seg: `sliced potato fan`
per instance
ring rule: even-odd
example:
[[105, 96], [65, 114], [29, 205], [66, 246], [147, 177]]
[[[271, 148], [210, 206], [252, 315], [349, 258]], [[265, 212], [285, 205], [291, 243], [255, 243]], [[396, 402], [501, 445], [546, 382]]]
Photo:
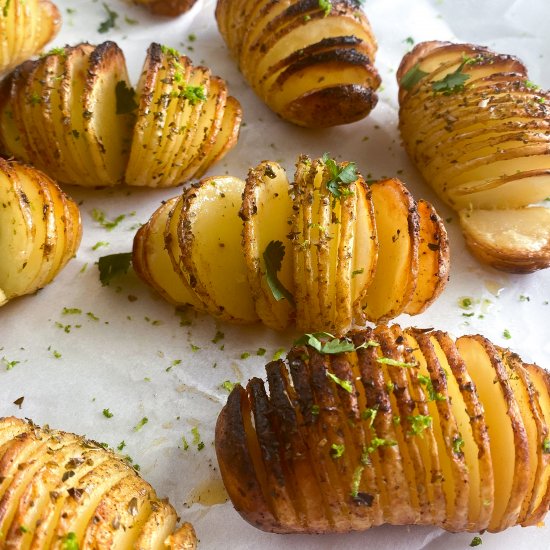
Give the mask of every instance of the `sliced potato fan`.
[[138, 232], [134, 240], [134, 264], [139, 275], [166, 298], [176, 304], [188, 304], [228, 321], [248, 323], [260, 320], [271, 328], [282, 330], [295, 323], [300, 331], [322, 331], [341, 335], [353, 326], [392, 318], [402, 313], [416, 314], [424, 310], [442, 291], [448, 278], [449, 254], [446, 230], [431, 204], [421, 201], [417, 204], [400, 181], [394, 179], [376, 182], [368, 186], [358, 173], [353, 162], [337, 163], [326, 155], [321, 159], [312, 160], [303, 154], [298, 161], [294, 181], [290, 184], [283, 168], [275, 162], [265, 161], [250, 170], [246, 182], [230, 176], [206, 178], [194, 185], [180, 197], [163, 204]]
[[550, 196], [550, 164], [548, 128], [550, 121], [548, 103], [550, 95], [528, 80], [527, 70], [519, 60], [511, 56], [499, 54], [479, 46], [441, 42], [426, 42], [418, 45], [403, 59], [397, 75], [400, 86], [400, 127], [405, 147], [425, 178], [443, 200], [458, 212], [467, 244], [474, 255], [481, 261], [501, 270], [522, 273], [530, 272], [550, 266], [550, 237], [548, 233], [547, 208], [536, 206]]
[[0, 418], [0, 543], [7, 548], [64, 549], [69, 548], [122, 548], [191, 550], [196, 548], [196, 538], [192, 525], [186, 522], [178, 528], [176, 512], [165, 499], [159, 499], [150, 485], [139, 477], [135, 470], [122, 458], [95, 442], [73, 434], [38, 427], [31, 422], [12, 418]]
[[75, 254], [79, 246], [82, 232], [79, 208], [52, 180], [36, 169], [14, 162], [8, 162], [0, 158], [0, 249], [0, 306], [15, 297], [33, 293], [51, 282], [58, 273]]
[[326, 3], [292, 0], [288, 2], [217, 0], [216, 15], [219, 29], [230, 50], [238, 62], [240, 70], [256, 92], [269, 107], [283, 118], [298, 125], [310, 127], [326, 127], [353, 122], [367, 116], [377, 102], [376, 90], [380, 84], [380, 78], [373, 64], [377, 45], [367, 18], [354, 0], [340, 0]]
[[438, 526], [449, 531], [501, 531], [513, 525], [535, 525], [544, 519], [550, 497], [550, 441], [548, 434], [550, 378], [541, 367], [524, 364], [517, 355], [497, 347], [481, 336], [464, 336], [455, 341], [443, 331], [407, 329], [394, 325], [350, 333], [344, 338], [307, 334], [289, 353], [286, 361], [274, 361], [266, 365], [268, 388], [256, 377], [244, 388], [237, 384], [217, 420], [215, 445], [223, 481], [236, 510], [251, 524], [266, 531], [282, 533], [329, 533], [363, 530], [386, 523], [398, 525], [418, 524]]
[[55, 4], [49, 0], [10, 0], [2, 3], [0, 11], [0, 76], [27, 59], [40, 52], [43, 47], [57, 35], [61, 26], [61, 15]]
[[6, 154], [33, 164], [60, 182], [92, 187], [121, 184], [157, 187], [176, 186], [202, 174], [234, 146], [238, 138], [241, 116], [240, 104], [228, 94], [226, 84], [221, 78], [212, 76], [206, 67], [194, 66], [189, 58], [172, 49], [154, 43], [150, 46], [136, 91], [131, 87], [123, 53], [113, 41], [98, 45], [82, 44], [73, 47], [57, 48], [35, 61], [26, 62], [10, 73], [0, 85], [0, 150]]

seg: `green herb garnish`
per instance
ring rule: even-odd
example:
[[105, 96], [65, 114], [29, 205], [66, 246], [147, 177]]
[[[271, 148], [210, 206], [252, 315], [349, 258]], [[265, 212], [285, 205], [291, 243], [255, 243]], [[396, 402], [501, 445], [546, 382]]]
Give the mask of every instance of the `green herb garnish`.
[[462, 437], [460, 436], [456, 436], [453, 440], [452, 448], [454, 453], [458, 455], [462, 454], [462, 449], [465, 443]]
[[324, 11], [324, 17], [328, 16], [330, 13], [332, 9], [332, 5], [331, 0], [318, 0], [318, 4], [320, 9]]
[[343, 380], [338, 377], [332, 373], [331, 373], [327, 371], [326, 376], [332, 380], [343, 389], [349, 393], [352, 393], [353, 390], [353, 386], [351, 382], [346, 380]]
[[334, 442], [331, 446], [331, 456], [336, 459], [341, 457], [344, 454], [345, 450], [345, 445], [343, 444], [334, 444]]
[[132, 113], [138, 106], [135, 100], [135, 91], [132, 87], [128, 87], [125, 81], [121, 80], [116, 85], [115, 91], [116, 97], [116, 114], [120, 115]]
[[76, 534], [74, 532], [70, 532], [63, 537], [61, 543], [62, 550], [79, 550], [79, 546]]
[[389, 366], [393, 366], [405, 368], [413, 368], [418, 367], [418, 364], [413, 362], [411, 363], [396, 360], [391, 358], [385, 357], [380, 357], [382, 358], [377, 358], [376, 361], [381, 364], [384, 364]]
[[417, 64], [409, 70], [403, 77], [400, 82], [400, 86], [409, 91], [423, 78], [429, 74], [419, 68], [419, 64]]
[[118, 17], [118, 13], [110, 9], [106, 3], [103, 3], [103, 6], [107, 14], [107, 19], [100, 24], [98, 28], [98, 33], [107, 33], [111, 29], [115, 27], [116, 20]]
[[432, 82], [432, 90], [437, 93], [438, 92], [448, 95], [460, 91], [464, 89], [464, 84], [471, 76], [462, 72], [463, 67], [473, 61], [471, 58], [466, 58], [457, 68], [454, 72], [448, 74], [440, 80]]
[[542, 446], [543, 453], [548, 454], [550, 453], [550, 438], [547, 438], [543, 441]]
[[482, 540], [481, 537], [477, 536], [475, 536], [470, 543], [469, 547], [474, 547], [478, 546], [482, 544]]
[[109, 408], [104, 408], [102, 412], [104, 417], [108, 418], [112, 418], [114, 416], [112, 412], [111, 412]]
[[410, 423], [410, 428], [409, 435], [421, 435], [422, 437], [422, 432], [428, 428], [432, 425], [432, 417], [429, 415], [424, 415], [420, 414], [418, 415], [411, 415], [407, 416], [407, 419]]
[[147, 417], [143, 417], [136, 425], [133, 429], [134, 432], [139, 432], [149, 421]]
[[132, 259], [132, 252], [128, 253], [121, 253], [104, 256], [99, 258], [98, 263], [98, 267], [100, 275], [100, 280], [103, 286], [108, 286], [114, 277], [127, 273], [130, 268]]
[[432, 381], [430, 377], [419, 374], [417, 377], [421, 385], [425, 386], [428, 396], [429, 401], [444, 401], [447, 399], [440, 393], [435, 391]]
[[234, 388], [237, 384], [228, 380], [225, 380], [221, 385], [221, 387], [229, 393], [231, 393]]
[[277, 274], [281, 269], [285, 253], [285, 245], [280, 241], [271, 241], [267, 246], [263, 254], [263, 258], [265, 266], [265, 275], [267, 283], [275, 300], [279, 301], [286, 298], [293, 306], [295, 302], [292, 295], [279, 280]]
[[511, 339], [511, 334], [508, 329], [504, 329], [503, 333], [503, 337], [506, 339]]
[[348, 186], [359, 178], [356, 171], [356, 164], [352, 162], [349, 163], [344, 166], [339, 166], [334, 159], [330, 158], [329, 153], [324, 153], [322, 160], [328, 169], [331, 176], [331, 179], [327, 182], [326, 186], [328, 190], [334, 197], [339, 198], [346, 196], [353, 194], [352, 193]]

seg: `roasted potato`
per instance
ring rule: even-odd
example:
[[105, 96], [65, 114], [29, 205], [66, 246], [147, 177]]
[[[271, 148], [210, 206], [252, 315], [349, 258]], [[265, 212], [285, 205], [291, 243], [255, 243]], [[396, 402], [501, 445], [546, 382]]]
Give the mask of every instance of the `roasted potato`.
[[196, 2], [196, 0], [132, 0], [135, 4], [146, 7], [148, 9], [153, 13], [173, 17], [177, 16], [190, 10]]
[[176, 530], [177, 517], [175, 511], [167, 501], [157, 497], [153, 488], [139, 476], [135, 470], [119, 456], [94, 441], [72, 434], [37, 426], [31, 422], [11, 417], [0, 419], [0, 543], [3, 548], [63, 549], [72, 548], [118, 548], [191, 550], [196, 548], [196, 539], [192, 525], [186, 522]]
[[150, 46], [136, 92], [130, 85], [124, 55], [114, 42], [106, 42], [98, 46], [83, 43], [76, 46], [56, 49], [35, 61], [27, 61], [15, 69], [0, 85], [0, 151], [34, 165], [60, 182], [91, 187], [121, 184], [157, 187], [175, 186], [201, 175], [236, 144], [242, 112], [239, 103], [229, 95], [224, 81], [202, 66], [194, 67], [189, 59], [175, 50], [154, 43]]
[[56, 36], [61, 27], [61, 15], [54, 3], [49, 0], [5, 0], [0, 7], [0, 77], [5, 73], [30, 57], [36, 54], [50, 41]]
[[459, 212], [461, 225], [469, 248], [478, 259], [498, 269], [521, 273], [530, 272], [550, 266], [550, 250], [549, 209], [536, 205], [550, 196], [550, 155], [548, 147], [549, 107], [550, 94], [541, 90], [528, 79], [527, 70], [519, 60], [511, 56], [498, 54], [479, 46], [441, 42], [426, 42], [417, 45], [402, 61], [397, 76], [400, 86], [400, 129], [404, 144], [411, 158], [428, 182], [445, 202]]
[[299, 125], [309, 127], [326, 127], [354, 122], [367, 116], [377, 102], [376, 90], [380, 84], [380, 78], [373, 64], [377, 48], [376, 41], [367, 18], [355, 0], [316, 1], [290, 0], [286, 2], [226, 0], [217, 0], [216, 16], [220, 32], [248, 82], [267, 105], [284, 119]]
[[263, 530], [281, 533], [329, 533], [362, 530], [386, 523], [398, 525], [417, 524], [434, 525], [450, 531], [500, 531], [514, 525], [535, 525], [544, 519], [550, 500], [550, 376], [543, 368], [525, 364], [511, 351], [496, 347], [482, 336], [462, 336], [455, 341], [447, 333], [435, 330], [405, 329], [393, 324], [351, 333], [341, 341], [325, 334], [308, 335], [289, 352], [286, 363], [280, 360], [266, 365], [269, 396], [262, 380], [254, 377], [245, 388], [237, 384], [217, 420], [215, 442], [222, 480], [237, 511], [251, 524]]
[[65, 195], [53, 181], [38, 170], [16, 162], [10, 162], [0, 159], [0, 241], [0, 306], [19, 296], [33, 293], [50, 283], [53, 279], [76, 253], [80, 243], [82, 230], [79, 209], [75, 202]]
[[185, 191], [183, 196], [164, 203], [138, 231], [134, 240], [133, 263], [137, 274], [170, 301], [178, 305], [189, 304], [227, 321], [249, 323], [259, 320], [271, 328], [283, 330], [295, 322], [299, 331], [325, 331], [341, 335], [356, 325], [393, 318], [404, 312], [413, 315], [422, 312], [442, 291], [448, 278], [449, 254], [446, 231], [434, 208], [425, 201], [416, 202], [401, 182], [395, 179], [366, 184], [353, 163], [338, 164], [327, 156], [314, 161], [303, 155], [298, 160], [294, 182], [289, 183], [285, 171], [275, 162], [265, 161], [249, 172], [246, 182], [231, 176], [206, 178]]

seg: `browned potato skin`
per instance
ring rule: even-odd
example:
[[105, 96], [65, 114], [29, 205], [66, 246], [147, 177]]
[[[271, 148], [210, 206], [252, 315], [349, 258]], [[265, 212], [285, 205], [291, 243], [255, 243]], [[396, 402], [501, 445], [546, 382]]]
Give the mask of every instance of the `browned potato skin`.
[[[270, 13], [278, 10], [272, 1], [264, 0], [256, 3], [237, 0], [218, 0], [216, 14], [219, 30], [249, 83], [268, 106], [284, 119], [300, 126], [319, 128], [351, 123], [366, 117], [378, 102], [376, 91], [382, 81], [373, 65], [377, 45], [368, 20], [353, 0], [332, 1], [330, 10], [326, 12], [315, 2], [304, 0], [292, 0], [287, 2], [283, 13]], [[281, 53], [277, 59], [273, 59], [261, 75], [257, 73], [258, 52], [262, 52], [261, 61], [268, 56], [271, 48], [287, 37], [292, 31], [303, 27], [305, 34], [313, 34], [314, 38], [303, 40]], [[305, 81], [310, 80], [304, 90], [296, 97], [292, 97], [292, 83], [287, 85], [288, 80], [297, 75]], [[352, 17], [362, 27], [361, 36], [352, 35], [348, 25]], [[341, 31], [336, 33], [327, 21], [340, 17]], [[253, 41], [252, 46], [246, 42], [257, 25], [259, 34]], [[340, 81], [336, 75], [347, 70], [356, 71], [353, 77], [341, 76]], [[321, 71], [331, 76], [330, 82], [323, 83], [325, 76], [320, 77]], [[264, 82], [276, 75], [275, 80], [264, 90]]]
[[[1, 474], [13, 476], [13, 471], [23, 472], [33, 467], [34, 459], [44, 462], [48, 460], [55, 463], [56, 459], [63, 460], [63, 450], [70, 445], [75, 447], [72, 453], [74, 465], [57, 468], [60, 476], [70, 468], [75, 479], [80, 475], [79, 467], [89, 461], [92, 470], [108, 463], [113, 465], [111, 472], [124, 472], [115, 479], [105, 479], [102, 488], [102, 496], [115, 498], [114, 504], [127, 509], [132, 500], [137, 501], [137, 493], [146, 494], [152, 511], [158, 509], [162, 501], [158, 499], [153, 488], [137, 474], [134, 468], [113, 452], [104, 448], [100, 444], [77, 435], [51, 429], [47, 427], [41, 428], [28, 419], [24, 421], [14, 417], [0, 418], [0, 479], [7, 479]], [[84, 511], [94, 517], [94, 523], [90, 522], [86, 530], [97, 533], [97, 539], [87, 540], [88, 544], [96, 544], [99, 549], [106, 544], [105, 537], [119, 531], [108, 519], [110, 509], [101, 510], [101, 500], [96, 509]], [[171, 534], [164, 542], [163, 548], [175, 550], [192, 550], [196, 548], [197, 541], [192, 525], [185, 522]], [[0, 498], [0, 521], [5, 521], [4, 513], [12, 506], [17, 506], [19, 515], [26, 512], [21, 503], [10, 501], [10, 484]], [[56, 489], [54, 502], [73, 484], [66, 482], [72, 478], [63, 474], [63, 478], [43, 481]], [[33, 537], [15, 526], [4, 535], [7, 548], [16, 543], [18, 548], [22, 537]], [[34, 446], [36, 456], [21, 457], [18, 453], [18, 448], [23, 444]], [[128, 481], [127, 487], [133, 491], [116, 496], [116, 480], [124, 479]], [[124, 524], [124, 531], [132, 532], [134, 518], [139, 514], [130, 512]], [[167, 513], [171, 515], [170, 522], [176, 523], [175, 510], [167, 503]], [[31, 474], [24, 482], [23, 491], [31, 483], [35, 482], [36, 474]], [[154, 550], [153, 547], [144, 545], [141, 550]], [[28, 525], [30, 532], [34, 531], [35, 525]], [[31, 507], [36, 505], [32, 502], [27, 506]], [[58, 517], [57, 529], [61, 521]], [[45, 550], [46, 546], [37, 546]], [[44, 453], [48, 458], [41, 458]], [[40, 526], [39, 519], [36, 528]]]
[[[463, 481], [456, 496], [454, 516], [449, 517], [425, 506], [420, 510], [411, 505], [401, 478], [401, 443], [391, 446], [380, 446], [369, 452], [370, 460], [365, 462], [359, 491], [349, 484], [353, 477], [349, 467], [367, 444], [359, 431], [387, 440], [399, 429], [414, 426], [390, 402], [382, 371], [394, 381], [414, 376], [414, 366], [383, 366], [375, 359], [402, 354], [404, 333], [420, 339], [427, 345], [430, 336], [438, 340], [454, 371], [445, 374], [432, 352], [425, 355], [434, 389], [445, 397], [436, 404], [444, 418], [444, 430], [451, 428], [455, 420], [449, 395], [444, 388], [446, 377], [455, 376], [470, 413], [470, 423], [485, 473], [481, 480], [481, 498], [493, 498], [492, 460], [503, 460], [499, 456], [489, 459], [489, 436], [483, 414], [491, 404], [478, 402], [478, 393], [450, 337], [445, 333], [431, 329], [401, 329], [395, 325], [391, 328], [395, 341], [385, 326], [349, 334], [355, 346], [371, 342], [366, 348], [335, 355], [322, 355], [308, 347], [295, 347], [288, 354], [286, 367], [281, 360], [266, 366], [271, 394], [263, 405], [269, 422], [251, 423], [252, 392], [263, 392], [259, 379], [253, 379], [246, 389], [236, 386], [218, 417], [215, 442], [221, 474], [229, 494], [237, 510], [246, 521], [263, 530], [278, 533], [330, 533], [360, 530], [385, 523], [402, 525], [415, 523], [438, 526], [446, 530], [475, 532], [486, 527], [493, 508], [490, 501], [476, 523], [467, 523], [469, 478], [462, 451], [454, 446], [448, 435], [439, 447], [459, 470], [453, 474]], [[491, 531], [496, 532], [518, 524], [526, 526], [542, 521], [547, 510], [533, 510], [534, 499], [524, 488], [525, 472], [516, 471], [514, 488], [508, 503], [508, 510], [518, 510], [519, 503], [524, 502], [525, 516], [507, 513]], [[507, 414], [516, 427], [515, 457], [526, 470], [526, 439], [514, 394], [502, 378], [503, 392], [511, 408]], [[413, 385], [412, 380], [392, 389], [398, 404], [413, 415], [420, 412], [408, 398], [407, 389]], [[484, 345], [484, 352], [494, 356], [494, 368], [510, 352], [493, 346], [481, 336], [472, 336]], [[308, 497], [317, 501], [326, 514], [311, 524], [303, 503], [308, 501]], [[529, 384], [529, 369], [544, 373], [540, 367], [524, 364], [514, 354], [515, 368]], [[281, 503], [281, 491], [288, 495], [294, 508], [295, 521], [286, 520], [288, 502]], [[547, 426], [538, 413], [539, 436], [548, 435]], [[367, 479], [366, 470], [374, 464], [380, 479]], [[378, 411], [374, 418], [363, 416], [359, 405]], [[292, 472], [295, 460], [302, 460], [303, 467], [299, 476]], [[536, 392], [531, 392], [531, 408], [543, 400]], [[281, 402], [281, 391], [272, 380], [280, 379], [287, 396]], [[335, 458], [332, 443], [341, 444], [344, 451]], [[539, 468], [549, 468], [546, 458], [539, 453]], [[296, 441], [308, 441], [309, 453], [302, 451]], [[429, 481], [434, 472], [426, 471], [426, 479], [436, 487], [437, 477]], [[392, 415], [400, 415], [401, 422], [391, 422]], [[341, 381], [334, 383], [327, 373], [334, 375]], [[391, 421], [383, 428], [383, 419], [386, 415]], [[343, 389], [343, 383], [350, 383], [350, 390]], [[357, 357], [361, 376], [357, 376]], [[270, 465], [280, 472], [269, 471]], [[407, 360], [411, 351], [405, 348]], [[381, 475], [381, 464], [387, 473]]]
[[[58, 34], [61, 27], [61, 13], [55, 4], [49, 0], [9, 0], [7, 18], [0, 10], [0, 75], [37, 53]], [[38, 27], [41, 32], [32, 40], [28, 39], [23, 41], [24, 47], [18, 51], [13, 51], [9, 54], [16, 39], [20, 40], [22, 35], [35, 34], [29, 29], [33, 26]], [[19, 14], [14, 25], [10, 25], [6, 22], [14, 12]], [[3, 55], [8, 50], [8, 56]]]
[[[512, 56], [496, 53], [483, 46], [436, 41], [420, 43], [402, 59], [397, 75], [399, 86], [400, 128], [406, 150], [427, 181], [445, 202], [458, 211], [467, 247], [477, 260], [501, 271], [523, 274], [550, 267], [550, 239], [546, 233], [544, 243], [534, 229], [524, 228], [521, 219], [514, 219], [514, 213], [525, 214], [529, 207], [544, 199], [543, 185], [550, 186], [548, 182], [542, 184], [535, 199], [525, 196], [519, 184], [530, 177], [547, 177], [550, 172], [550, 159], [542, 166], [541, 157], [549, 154], [536, 128], [545, 133], [550, 119], [546, 105], [550, 95], [528, 81], [527, 69], [520, 60]], [[513, 237], [507, 246], [496, 242], [489, 232], [476, 232], [467, 222], [469, 208], [503, 210], [514, 222], [521, 239], [517, 243]], [[431, 82], [438, 80], [437, 72], [453, 55], [471, 58], [472, 65], [488, 71], [488, 75], [477, 81], [474, 68], [463, 90], [432, 94]], [[491, 165], [501, 161], [517, 159], [518, 163], [524, 163], [530, 155], [539, 157], [538, 165], [531, 170], [521, 166], [517, 171], [511, 163], [501, 169], [497, 165], [490, 174], [478, 180], [473, 178], [480, 190], [477, 194], [463, 189], [470, 183], [463, 177], [461, 183], [453, 183], [457, 176], [470, 170], [486, 166], [488, 174]], [[402, 83], [404, 77], [416, 67], [425, 74], [418, 82], [406, 88]], [[496, 133], [484, 141], [478, 138], [480, 130], [469, 130], [477, 122], [487, 134]], [[479, 199], [486, 190], [492, 191], [491, 199]], [[515, 183], [517, 188], [512, 200], [508, 187]], [[423, 71], [424, 64], [431, 64], [431, 69]], [[439, 156], [439, 170], [433, 167]], [[487, 204], [481, 206], [474, 201], [483, 201]], [[422, 107], [426, 113], [423, 118], [420, 114]], [[448, 171], [440, 178], [441, 169]], [[494, 99], [495, 116], [491, 108]], [[440, 128], [446, 121], [445, 132]], [[456, 122], [461, 130], [453, 129]], [[461, 160], [461, 153], [469, 160]], [[533, 188], [536, 184], [525, 181]], [[485, 152], [475, 154], [485, 147]], [[545, 227], [539, 222], [538, 228]]]
[[191, 9], [196, 2], [196, 0], [134, 0], [134, 3], [145, 7], [155, 14], [173, 17], [180, 15]]

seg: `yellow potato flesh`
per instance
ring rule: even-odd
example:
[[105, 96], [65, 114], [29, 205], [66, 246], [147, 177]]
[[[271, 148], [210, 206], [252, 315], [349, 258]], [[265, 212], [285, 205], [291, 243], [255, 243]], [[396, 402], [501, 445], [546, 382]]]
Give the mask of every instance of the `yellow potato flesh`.
[[257, 318], [248, 287], [246, 267], [241, 250], [241, 240], [242, 222], [238, 214], [241, 204], [244, 182], [236, 178], [228, 177], [217, 177], [204, 181], [193, 200], [188, 212], [191, 222], [190, 231], [193, 238], [190, 261], [193, 263], [196, 276], [214, 304], [223, 304], [224, 312], [233, 318], [246, 322], [254, 322]]
[[499, 382], [495, 380], [496, 374], [489, 358], [482, 345], [474, 339], [467, 337], [457, 339], [456, 345], [476, 386], [476, 390], [485, 409], [485, 420], [489, 433], [495, 485], [494, 509], [489, 528], [494, 529], [498, 527], [507, 507], [511, 494], [515, 465], [515, 451], [514, 436], [511, 423], [508, 414], [508, 407]]

